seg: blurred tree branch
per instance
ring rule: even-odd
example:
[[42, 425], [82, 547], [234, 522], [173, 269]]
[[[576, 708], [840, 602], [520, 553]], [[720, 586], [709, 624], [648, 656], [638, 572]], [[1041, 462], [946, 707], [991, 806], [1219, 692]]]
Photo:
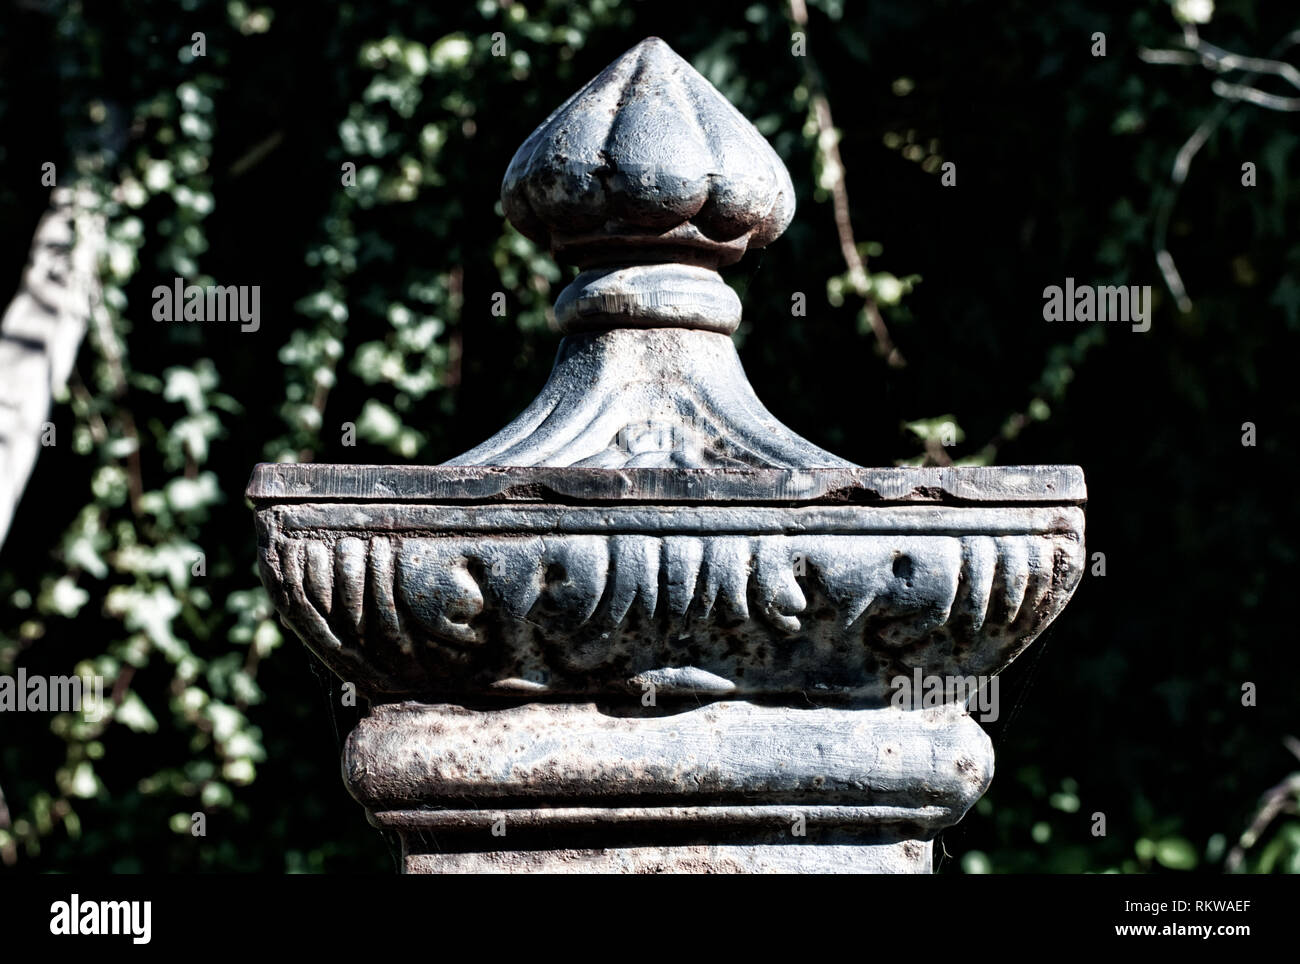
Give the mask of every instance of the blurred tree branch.
[[[839, 136], [835, 128], [829, 102], [814, 61], [806, 52], [803, 57], [805, 82], [808, 86], [813, 116], [818, 130], [817, 147], [824, 157], [824, 167], [830, 173], [827, 178], [841, 253], [848, 269], [848, 283], [864, 300], [864, 312], [876, 341], [877, 351], [892, 368], [904, 368], [907, 362], [893, 341], [870, 288], [865, 259], [861, 253], [853, 232], [844, 165], [838, 147]], [[789, 0], [790, 18], [800, 31], [807, 32], [808, 16], [805, 0]]]
[[1276, 59], [1279, 54], [1300, 42], [1300, 30], [1290, 32], [1277, 43], [1265, 59], [1235, 54], [1203, 41], [1195, 25], [1188, 23], [1183, 25], [1184, 50], [1158, 50], [1139, 48], [1139, 56], [1144, 62], [1161, 65], [1200, 65], [1219, 74], [1241, 70], [1248, 71], [1238, 83], [1214, 80], [1211, 90], [1223, 100], [1198, 126], [1177, 152], [1171, 174], [1172, 189], [1160, 203], [1157, 213], [1154, 240], [1156, 260], [1168, 288], [1182, 313], [1191, 312], [1192, 305], [1167, 244], [1168, 228], [1181, 186], [1185, 182], [1193, 159], [1237, 103], [1244, 101], [1264, 108], [1283, 111], [1300, 111], [1300, 98], [1281, 97], [1258, 90], [1252, 86], [1263, 74], [1278, 76], [1300, 89], [1300, 70], [1288, 63]]

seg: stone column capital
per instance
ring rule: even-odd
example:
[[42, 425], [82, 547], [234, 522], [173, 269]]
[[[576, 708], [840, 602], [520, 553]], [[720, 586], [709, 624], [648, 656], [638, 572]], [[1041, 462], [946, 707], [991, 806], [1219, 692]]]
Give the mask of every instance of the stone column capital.
[[516, 420], [472, 450], [439, 466], [258, 465], [247, 490], [255, 508], [262, 578], [284, 620], [328, 667], [370, 699], [371, 711], [347, 740], [343, 777], [373, 823], [400, 833], [408, 872], [523, 871], [928, 871], [932, 836], [960, 819], [993, 778], [992, 747], [966, 705], [1062, 611], [1082, 575], [1085, 485], [1077, 466], [864, 469], [822, 450], [776, 420], [752, 392], [731, 340], [740, 304], [715, 269], [776, 238], [794, 216], [793, 190], [783, 164], [748, 121], [660, 39], [632, 49], [552, 114], [517, 152], [503, 183], [504, 210], [518, 229], [584, 269], [556, 303], [564, 335], [550, 380]]

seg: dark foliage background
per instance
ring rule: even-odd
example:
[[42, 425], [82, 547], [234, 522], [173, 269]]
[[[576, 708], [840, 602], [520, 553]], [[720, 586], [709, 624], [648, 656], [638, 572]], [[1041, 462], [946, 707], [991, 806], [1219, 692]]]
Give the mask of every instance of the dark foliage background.
[[[809, 0], [805, 26], [781, 3], [559, 2], [454, 4], [104, 1], [11, 3], [0, 20], [0, 296], [12, 294], [48, 196], [40, 165], [93, 190], [109, 225], [103, 313], [83, 345], [71, 388], [52, 416], [60, 444], [44, 451], [0, 557], [0, 673], [103, 672], [117, 701], [108, 721], [16, 713], [0, 716], [0, 865], [12, 870], [388, 870], [392, 858], [339, 781], [338, 742], [356, 717], [296, 640], [283, 639], [256, 578], [252, 521], [241, 492], [256, 461], [439, 462], [477, 443], [516, 414], [542, 385], [557, 343], [546, 310], [570, 275], [504, 224], [496, 193], [513, 150], [570, 93], [645, 35], [661, 35], [753, 119], [787, 163], [799, 193], [796, 220], [782, 239], [732, 272], [745, 306], [741, 355], [760, 398], [795, 431], [861, 465], [930, 461], [1082, 464], [1088, 476], [1088, 551], [1105, 553], [1106, 576], [1087, 575], [1065, 615], [1002, 680], [1003, 718], [991, 725], [1001, 769], [987, 798], [942, 841], [941, 871], [1300, 871], [1300, 775], [1283, 739], [1298, 734], [1288, 596], [1296, 573], [1295, 364], [1300, 315], [1296, 114], [1236, 103], [1196, 157], [1172, 209], [1167, 238], [1193, 304], [1180, 312], [1159, 274], [1153, 249], [1176, 151], [1222, 101], [1205, 67], [1148, 64], [1139, 48], [1182, 48], [1182, 20], [1225, 49], [1263, 56], [1300, 24], [1293, 6], [1259, 0], [1028, 3]], [[191, 283], [261, 285], [262, 328], [154, 323], [151, 290], [179, 275]], [[1072, 275], [1081, 283], [1152, 285], [1152, 328], [1043, 322], [1043, 289]], [[814, 108], [822, 92], [833, 114], [856, 241], [868, 258], [864, 276], [847, 270], [830, 198], [839, 174]], [[905, 364], [887, 363], [868, 324], [877, 307]], [[190, 813], [207, 813], [207, 837], [190, 836]], [[791, 318], [793, 293], [808, 295], [808, 317]], [[493, 292], [507, 293], [507, 318], [490, 313]], [[806, 58], [792, 55], [792, 30], [806, 33]], [[357, 186], [340, 186], [343, 163], [357, 164]], [[941, 185], [942, 162], [957, 163], [957, 185]], [[938, 444], [946, 421], [960, 428], [955, 446]], [[1257, 165], [1258, 186], [1242, 186], [1244, 162]], [[343, 423], [357, 424], [358, 445], [342, 445]], [[1242, 706], [1245, 682], [1258, 686], [1258, 706]], [[1257, 425], [1257, 445], [1242, 445], [1243, 422]], [[1258, 85], [1285, 96], [1276, 76]]]

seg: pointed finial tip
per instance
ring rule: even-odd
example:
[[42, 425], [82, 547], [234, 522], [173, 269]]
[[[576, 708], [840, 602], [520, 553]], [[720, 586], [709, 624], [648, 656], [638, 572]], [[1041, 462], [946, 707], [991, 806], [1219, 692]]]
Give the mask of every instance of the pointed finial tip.
[[[506, 215], [523, 234], [550, 247], [559, 258], [584, 266], [602, 261], [683, 261], [715, 267], [736, 262], [748, 248], [766, 246], [783, 232], [794, 214], [794, 191], [784, 164], [753, 125], [660, 37], [650, 35], [620, 57], [541, 124], [515, 154], [503, 182], [502, 199]], [[629, 246], [638, 249], [639, 258], [626, 257]], [[672, 58], [645, 54], [668, 53]]]

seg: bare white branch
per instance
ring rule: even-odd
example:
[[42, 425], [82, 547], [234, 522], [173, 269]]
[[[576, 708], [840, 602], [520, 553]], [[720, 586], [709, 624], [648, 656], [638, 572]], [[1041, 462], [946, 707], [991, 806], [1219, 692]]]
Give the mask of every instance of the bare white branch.
[[1271, 94], [1243, 84], [1233, 84], [1223, 81], [1215, 81], [1211, 88], [1217, 96], [1230, 100], [1243, 101], [1258, 106], [1277, 111], [1300, 111], [1300, 98], [1283, 97]]

